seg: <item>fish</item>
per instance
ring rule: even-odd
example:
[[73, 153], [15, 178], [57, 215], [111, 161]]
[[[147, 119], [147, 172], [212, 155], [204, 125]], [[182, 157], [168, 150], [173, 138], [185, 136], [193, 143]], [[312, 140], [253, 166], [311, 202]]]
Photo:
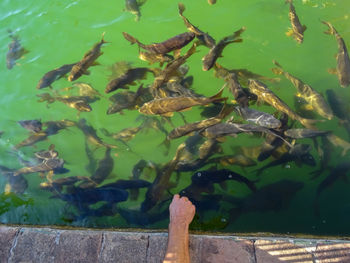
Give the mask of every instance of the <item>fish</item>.
[[202, 68], [205, 72], [206, 71], [210, 70], [214, 65], [216, 61], [221, 55], [225, 47], [229, 44], [234, 43], [240, 42], [244, 41], [240, 38], [240, 36], [246, 29], [247, 28], [243, 27], [241, 29], [233, 33], [233, 34], [223, 38], [214, 46], [210, 49], [209, 53], [202, 58]]
[[159, 43], [155, 43], [147, 45], [143, 44], [138, 40], [129, 34], [125, 32], [123, 32], [123, 34], [124, 38], [132, 44], [136, 44], [141, 48], [148, 51], [149, 53], [156, 54], [165, 54], [171, 52], [171, 51], [180, 49], [185, 46], [189, 43], [194, 39], [195, 35], [193, 32], [186, 32], [175, 36], [163, 42]]
[[329, 120], [333, 119], [333, 113], [323, 96], [316, 91], [309, 85], [304, 83], [299, 79], [290, 74], [291, 73], [286, 72], [278, 62], [274, 60], [273, 63], [278, 67], [273, 69], [274, 74], [282, 74], [289, 80], [290, 80], [297, 90], [298, 94], [297, 95], [298, 97], [302, 97], [319, 115]]
[[13, 68], [16, 63], [17, 60], [23, 57], [23, 55], [29, 52], [29, 51], [22, 47], [18, 36], [13, 35], [11, 30], [8, 30], [8, 32], [12, 41], [8, 46], [8, 51], [6, 55], [6, 61], [7, 67], [9, 70]]
[[220, 113], [215, 117], [214, 117], [196, 122], [183, 125], [174, 129], [169, 133], [167, 137], [169, 140], [181, 137], [193, 132], [204, 129], [221, 122], [221, 121], [233, 111], [233, 106], [232, 106], [225, 104], [222, 109]]
[[314, 158], [309, 152], [310, 152], [312, 147], [310, 145], [300, 144], [296, 144], [289, 150], [290, 151], [285, 153], [280, 157], [278, 159], [271, 162], [256, 170], [256, 174], [257, 176], [261, 175], [263, 171], [271, 167], [284, 164], [293, 161], [299, 166], [303, 164], [305, 164], [309, 166], [315, 166], [316, 162]]
[[118, 148], [116, 146], [105, 143], [98, 137], [95, 129], [91, 126], [87, 124], [86, 119], [83, 118], [78, 121], [77, 126], [84, 134], [86, 138], [89, 143], [94, 145], [97, 147]]
[[101, 189], [105, 188], [109, 188], [126, 189], [136, 189], [149, 187], [151, 184], [150, 182], [143, 180], [139, 179], [127, 180], [120, 179], [115, 182], [107, 184], [104, 185], [100, 187]]
[[42, 124], [40, 120], [20, 120], [22, 121], [18, 121], [18, 125], [19, 124], [24, 128], [35, 133], [42, 131]]
[[329, 141], [326, 136], [322, 136], [321, 139], [322, 144], [321, 151], [322, 154], [318, 154], [320, 155], [320, 164], [319, 169], [316, 170], [309, 173], [311, 175], [313, 175], [311, 179], [315, 179], [316, 178], [324, 172], [330, 169], [330, 165], [329, 165], [333, 151], [334, 151], [333, 146]]
[[43, 173], [52, 171], [56, 169], [62, 168], [64, 164], [64, 160], [59, 158], [52, 158], [54, 159], [43, 160], [43, 162], [35, 166], [24, 167], [17, 170], [13, 173], [14, 176], [18, 176], [23, 174], [36, 173], [36, 172]]
[[255, 166], [257, 163], [252, 159], [242, 154], [236, 154], [234, 155], [227, 155], [218, 157], [214, 157], [207, 160], [207, 163], [213, 163], [217, 164], [218, 163], [222, 165], [222, 166], [226, 166], [237, 165], [243, 167], [248, 167]]
[[144, 102], [151, 100], [151, 98], [149, 99], [145, 99], [145, 91], [148, 92], [148, 88], [143, 88], [142, 85], [141, 85], [136, 93], [132, 91], [127, 90], [123, 90], [115, 94], [108, 99], [113, 102], [112, 103], [108, 108], [107, 113], [107, 115], [118, 113], [123, 114], [123, 110], [127, 109], [129, 110], [133, 110], [143, 105]]
[[5, 190], [4, 193], [7, 194], [10, 192], [12, 192], [16, 194], [23, 194], [28, 187], [28, 182], [22, 175], [16, 176], [13, 175], [14, 170], [4, 166], [0, 165], [0, 174], [1, 174], [6, 178], [7, 182], [5, 186]]
[[130, 147], [125, 143], [128, 141], [132, 140], [141, 129], [143, 127], [137, 126], [139, 127], [133, 127], [125, 128], [118, 132], [114, 133], [109, 133], [106, 129], [102, 128], [101, 131], [107, 136], [111, 137], [116, 140], [120, 141], [128, 147]]
[[316, 195], [314, 201], [314, 211], [316, 215], [319, 215], [319, 200], [321, 193], [331, 186], [340, 178], [346, 179], [346, 176], [350, 170], [350, 162], [348, 161], [344, 161], [340, 163], [330, 172], [330, 173], [318, 186], [316, 191]]
[[258, 96], [259, 100], [262, 100], [269, 104], [279, 111], [280, 111], [288, 115], [291, 119], [298, 120], [301, 124], [307, 128], [313, 129], [315, 128], [314, 124], [318, 121], [317, 120], [307, 119], [302, 117], [297, 114], [285, 103], [276, 95], [270, 90], [268, 89], [266, 85], [261, 82], [256, 80], [250, 79], [248, 88], [249, 87], [250, 91]]
[[288, 180], [281, 180], [264, 186], [257, 191], [252, 193], [246, 197], [242, 198], [237, 198], [230, 196], [226, 196], [221, 199], [235, 206], [229, 212], [230, 217], [229, 222], [233, 222], [241, 215], [248, 213], [265, 213], [268, 211], [273, 211], [277, 212], [287, 208], [291, 201], [298, 191], [299, 191], [303, 188], [304, 184], [300, 182]]
[[217, 0], [208, 0], [208, 4], [211, 5], [216, 4]]
[[338, 136], [332, 133], [331, 133], [327, 135], [327, 139], [336, 147], [339, 147], [343, 149], [342, 154], [342, 156], [345, 156], [346, 154], [350, 149], [350, 143], [346, 141]]
[[209, 35], [209, 34], [202, 31], [198, 28], [192, 24], [190, 22], [183, 14], [183, 13], [185, 10], [185, 6], [182, 2], [178, 3], [178, 8], [180, 17], [182, 18], [185, 24], [185, 25], [189, 31], [194, 33], [197, 39], [199, 39], [201, 43], [210, 48], [214, 47], [216, 43], [215, 39]]
[[139, 57], [141, 60], [149, 62], [150, 66], [151, 65], [159, 62], [161, 68], [165, 62], [170, 62], [175, 59], [174, 58], [172, 55], [166, 54], [156, 54], [139, 50]]
[[86, 97], [90, 98], [92, 100], [90, 101], [95, 101], [97, 97], [101, 97], [102, 96], [99, 91], [95, 89], [90, 85], [86, 83], [80, 82], [75, 82], [73, 85], [73, 86], [78, 88], [79, 90], [79, 96]]
[[331, 133], [331, 131], [323, 131], [307, 129], [289, 129], [285, 131], [284, 130], [284, 135], [291, 138], [296, 139], [308, 138], [312, 138], [320, 136], [325, 136]]
[[53, 192], [59, 191], [57, 192], [62, 192], [63, 186], [71, 186], [80, 181], [90, 181], [92, 180], [88, 177], [82, 176], [68, 176], [70, 177], [65, 177], [56, 179], [51, 181], [52, 182], [44, 182], [40, 183], [39, 187], [44, 190], [47, 190]]
[[72, 72], [71, 71], [73, 67], [76, 63], [71, 63], [73, 64], [66, 64], [60, 67], [50, 71], [44, 74], [44, 75], [39, 81], [36, 87], [38, 89], [42, 89], [48, 87], [53, 88], [52, 85], [54, 82], [70, 72]]
[[46, 101], [48, 105], [49, 104], [55, 102], [53, 101], [58, 101], [63, 103], [70, 107], [75, 109], [79, 112], [91, 112], [92, 110], [91, 105], [90, 107], [89, 102], [91, 102], [91, 98], [84, 96], [52, 96], [48, 93], [43, 93], [41, 94], [37, 94], [37, 96], [41, 98], [37, 101], [40, 102]]
[[125, 11], [129, 12], [134, 15], [135, 15], [135, 21], [139, 21], [141, 16], [140, 7], [141, 6], [147, 1], [145, 0], [125, 0]]
[[300, 45], [303, 41], [304, 37], [304, 32], [305, 32], [307, 28], [305, 25], [301, 25], [301, 23], [297, 14], [295, 8], [293, 4], [293, 0], [286, 0], [286, 3], [289, 3], [289, 17], [292, 28], [286, 32], [286, 35], [289, 36], [293, 36], [293, 37]]
[[105, 93], [109, 93], [119, 89], [128, 89], [128, 85], [135, 85], [135, 81], [141, 79], [145, 79], [148, 72], [153, 72], [151, 69], [142, 67], [138, 67], [140, 68], [133, 68], [129, 69], [122, 75], [110, 81], [107, 85], [105, 91]]
[[48, 149], [49, 150], [42, 150], [34, 153], [35, 157], [39, 160], [46, 160], [56, 158], [58, 157], [58, 152], [54, 150], [55, 146], [54, 144], [51, 144]]
[[82, 59], [73, 66], [68, 77], [68, 81], [73, 81], [77, 79], [83, 75], [84, 74], [89, 74], [88, 68], [93, 65], [96, 64], [95, 62], [97, 58], [103, 54], [103, 52], [101, 52], [101, 49], [102, 45], [108, 43], [108, 42], [104, 40], [104, 33], [103, 33], [101, 41], [95, 44], [92, 48], [92, 49], [85, 53]]
[[296, 94], [293, 96], [294, 106], [295, 112], [300, 116], [304, 118], [310, 119], [314, 119], [317, 118], [317, 115], [312, 106], [304, 99]]
[[336, 69], [331, 69], [330, 68], [329, 73], [334, 73], [337, 75], [340, 85], [344, 88], [349, 86], [350, 84], [350, 60], [346, 45], [343, 39], [331, 23], [324, 21], [320, 21], [324, 24], [328, 26], [329, 30], [326, 31], [325, 34], [334, 35], [337, 41], [338, 47], [338, 53], [336, 56], [337, 64]]
[[281, 120], [276, 119], [273, 115], [253, 109], [251, 109], [247, 107], [242, 107], [236, 106], [235, 109], [243, 119], [249, 122], [251, 122], [263, 127], [268, 128], [274, 129], [278, 128], [282, 125], [280, 121]]
[[202, 97], [198, 98], [188, 97], [180, 97], [166, 98], [156, 99], [146, 103], [139, 109], [139, 112], [143, 114], [153, 115], [155, 114], [164, 116], [169, 117], [173, 115], [173, 112], [176, 112], [185, 110], [189, 110], [192, 106], [205, 105], [210, 104], [208, 103], [223, 101], [227, 99], [226, 97], [221, 97], [223, 90], [222, 88], [219, 92], [211, 97]]
[[245, 107], [243, 108], [249, 107], [250, 96], [242, 87], [238, 80], [237, 74], [233, 73], [228, 73], [226, 77], [225, 76], [225, 81], [227, 84], [230, 91], [233, 95], [237, 103], [242, 107]]

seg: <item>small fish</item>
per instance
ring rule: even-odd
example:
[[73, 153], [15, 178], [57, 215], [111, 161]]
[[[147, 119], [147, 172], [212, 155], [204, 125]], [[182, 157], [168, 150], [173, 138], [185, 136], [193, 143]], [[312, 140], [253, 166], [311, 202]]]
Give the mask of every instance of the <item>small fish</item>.
[[95, 100], [97, 97], [101, 97], [102, 96], [99, 91], [95, 89], [90, 85], [86, 83], [81, 82], [77, 82], [73, 84], [73, 86], [78, 88], [79, 90], [79, 96], [85, 97], [89, 97], [91, 100]]
[[101, 41], [95, 44], [92, 49], [85, 53], [82, 59], [73, 66], [69, 76], [68, 77], [68, 81], [73, 81], [77, 79], [84, 74], [89, 74], [88, 69], [90, 66], [94, 65], [96, 59], [104, 53], [100, 51], [103, 44], [107, 43], [109, 43], [104, 40], [104, 35], [103, 33]]
[[63, 188], [63, 186], [71, 186], [80, 181], [90, 181], [90, 179], [89, 177], [79, 176], [68, 176], [70, 177], [65, 177], [56, 179], [51, 181], [52, 182], [46, 182], [40, 183], [39, 187], [44, 190], [47, 190], [53, 192], [57, 192], [55, 191], [61, 192]]
[[42, 124], [40, 120], [22, 120], [17, 122], [24, 128], [35, 133], [40, 132], [42, 129]]
[[272, 115], [267, 113], [252, 109], [245, 107], [235, 107], [235, 109], [243, 119], [249, 122], [252, 122], [258, 125], [263, 127], [275, 129], [280, 127], [282, 125], [281, 122]]
[[217, 0], [208, 0], [208, 4], [211, 5], [216, 4]]
[[301, 25], [299, 18], [296, 13], [296, 12], [295, 8], [293, 4], [293, 0], [286, 0], [286, 3], [289, 3], [289, 17], [292, 27], [289, 31], [286, 32], [286, 35], [289, 36], [293, 36], [293, 37], [300, 45], [303, 41], [304, 37], [304, 33], [307, 28], [305, 25]]
[[[28, 182], [22, 175], [16, 176], [13, 175], [14, 170], [1, 165], [0, 166], [0, 174], [1, 174], [6, 178], [7, 182], [6, 186], [5, 187], [5, 194], [12, 192], [16, 194], [23, 194], [24, 192], [28, 187]], [[7, 190], [6, 188], [7, 186]]]
[[135, 15], [135, 21], [139, 21], [141, 16], [140, 7], [141, 6], [147, 1], [145, 0], [125, 0], [125, 11], [129, 12], [134, 15]]
[[55, 158], [53, 159], [43, 160], [43, 162], [35, 166], [25, 167], [19, 169], [15, 171], [13, 175], [16, 176], [24, 174], [40, 172], [41, 173], [49, 172], [56, 169], [62, 168], [64, 164], [64, 160], [62, 159]]
[[202, 31], [198, 28], [192, 24], [190, 22], [183, 14], [184, 10], [185, 12], [185, 7], [183, 3], [179, 2], [181, 3], [178, 3], [179, 14], [183, 20], [186, 26], [189, 31], [194, 33], [197, 38], [206, 46], [210, 48], [214, 47], [216, 43], [215, 39], [210, 36], [209, 34]]
[[298, 115], [293, 111], [289, 108], [289, 106], [285, 103], [276, 95], [270, 90], [268, 89], [266, 85], [259, 81], [251, 79], [250, 81], [249, 79], [249, 86], [248, 86], [251, 92], [257, 95], [259, 100], [262, 100], [269, 104], [278, 110], [286, 114], [292, 119], [297, 120], [303, 125], [308, 128], [309, 128], [313, 129], [315, 124], [318, 120], [305, 119]]
[[346, 45], [343, 39], [333, 26], [333, 25], [328, 22], [322, 21], [321, 22], [329, 27], [329, 30], [324, 33], [331, 35], [334, 35], [337, 41], [338, 45], [338, 53], [336, 57], [337, 63], [336, 69], [330, 70], [329, 71], [330, 73], [334, 73], [337, 75], [340, 85], [344, 88], [349, 86], [350, 84], [350, 60]]
[[127, 70], [124, 74], [119, 77], [112, 80], [107, 84], [105, 91], [105, 93], [109, 93], [118, 89], [128, 89], [128, 85], [136, 85], [135, 81], [138, 80], [145, 79], [148, 72], [153, 72], [151, 69], [147, 68], [139, 67], [141, 68], [132, 68]]
[[148, 187], [152, 184], [151, 183], [147, 181], [138, 179], [130, 180], [126, 180], [120, 179], [113, 183], [106, 184], [100, 187], [101, 189], [105, 188], [109, 188], [126, 189], [136, 189]]
[[138, 40], [129, 34], [125, 32], [123, 32], [123, 34], [126, 40], [134, 44], [136, 43], [139, 47], [144, 49], [151, 53], [156, 54], [165, 54], [171, 52], [171, 51], [180, 49], [185, 46], [194, 39], [195, 35], [194, 33], [190, 32], [183, 33], [175, 36], [163, 42], [159, 43], [155, 43], [148, 45], [143, 44]]
[[173, 139], [181, 137], [193, 132], [207, 128], [220, 122], [233, 111], [233, 106], [229, 106], [225, 104], [218, 116], [203, 120], [196, 122], [183, 125], [174, 129], [168, 134], [167, 138], [169, 139]]
[[319, 215], [319, 204], [318, 206], [320, 196], [322, 192], [328, 188], [333, 184], [340, 178], [346, 179], [346, 176], [350, 170], [350, 162], [346, 161], [343, 162], [338, 164], [331, 172], [318, 186], [316, 192], [316, 196], [314, 202], [314, 210], [316, 215]]
[[209, 53], [202, 58], [202, 64], [203, 64], [202, 68], [205, 72], [206, 71], [210, 70], [214, 65], [216, 61], [221, 55], [224, 49], [228, 44], [238, 42], [242, 42], [243, 40], [239, 38], [242, 32], [243, 33], [244, 32], [246, 28], [242, 27], [241, 29], [226, 37], [222, 39], [214, 46], [210, 49]]
[[126, 144], [127, 147], [130, 147], [125, 143], [128, 141], [129, 141], [135, 137], [137, 133], [141, 130], [141, 129], [140, 125], [139, 127], [131, 127], [123, 129], [120, 131], [116, 133], [109, 133], [106, 129], [102, 128], [101, 131], [107, 136], [111, 137], [116, 140], [118, 140], [125, 144]]
[[34, 153], [35, 157], [39, 160], [46, 160], [56, 158], [58, 157], [58, 152], [54, 150], [55, 146], [54, 144], [51, 144], [48, 150], [42, 150]]
[[90, 99], [89, 97], [83, 96], [52, 96], [48, 93], [43, 93], [41, 94], [37, 94], [37, 96], [41, 98], [37, 101], [40, 102], [46, 101], [48, 105], [49, 104], [54, 102], [55, 101], [59, 101], [74, 109], [78, 110], [78, 112], [91, 112], [92, 110], [91, 106], [89, 105]]
[[72, 63], [74, 64], [66, 64], [60, 67], [50, 71], [45, 74], [39, 81], [36, 87], [38, 89], [42, 89], [48, 87], [52, 88], [52, 83], [61, 78], [65, 75], [69, 73], [72, 70], [73, 66], [77, 63]]
[[332, 133], [328, 135], [327, 134], [327, 138], [335, 147], [339, 147], [343, 149], [342, 154], [342, 156], [346, 155], [346, 154], [350, 149], [350, 143], [346, 141]]
[[108, 107], [107, 114], [108, 115], [116, 113], [120, 113], [123, 114], [123, 110], [127, 109], [132, 110], [136, 109], [137, 105], [135, 102], [136, 97], [136, 93], [132, 91], [124, 91], [124, 90], [115, 94], [111, 97], [109, 99], [114, 103]]
[[332, 154], [334, 151], [334, 150], [333, 146], [325, 136], [322, 136], [321, 139], [322, 144], [321, 148], [322, 154], [318, 154], [320, 155], [320, 164], [319, 169], [316, 170], [309, 173], [314, 176], [310, 179], [314, 179], [316, 178], [324, 172], [330, 169], [330, 163]]
[[333, 113], [331, 109], [328, 105], [323, 96], [316, 91], [309, 85], [304, 83], [299, 79], [291, 75], [290, 73], [286, 72], [278, 62], [274, 60], [273, 63], [278, 67], [273, 69], [272, 69], [275, 74], [282, 74], [289, 80], [290, 80], [297, 90], [298, 94], [297, 95], [298, 97], [302, 97], [306, 102], [310, 104], [313, 109], [321, 116], [330, 120], [333, 118]]
[[307, 129], [289, 129], [285, 131], [284, 130], [284, 135], [291, 138], [296, 139], [308, 138], [312, 138], [320, 136], [325, 136], [332, 132], [330, 131], [323, 131]]
[[211, 97], [202, 97], [198, 98], [186, 97], [180, 97], [166, 98], [156, 99], [146, 103], [139, 109], [139, 112], [145, 114], [149, 114], [151, 115], [156, 114], [169, 117], [173, 115], [173, 112], [176, 112], [190, 109], [193, 106], [202, 105], [206, 105], [213, 102], [223, 101], [228, 98], [221, 97], [223, 90], [222, 88], [218, 93]]
[[6, 58], [7, 67], [8, 69], [12, 69], [18, 59], [22, 58], [24, 54], [28, 53], [29, 51], [22, 47], [19, 40], [18, 36], [14, 36], [12, 33], [12, 31], [8, 30], [9, 33], [12, 40], [12, 42], [8, 45], [8, 49], [9, 49], [7, 53]]

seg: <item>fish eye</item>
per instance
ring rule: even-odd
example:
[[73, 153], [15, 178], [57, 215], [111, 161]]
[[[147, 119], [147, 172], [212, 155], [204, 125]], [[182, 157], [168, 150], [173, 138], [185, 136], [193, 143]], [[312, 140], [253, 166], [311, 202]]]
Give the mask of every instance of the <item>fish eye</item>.
[[197, 174], [198, 177], [201, 177], [201, 173], [199, 171]]
[[232, 174], [229, 174], [228, 178], [232, 178]]

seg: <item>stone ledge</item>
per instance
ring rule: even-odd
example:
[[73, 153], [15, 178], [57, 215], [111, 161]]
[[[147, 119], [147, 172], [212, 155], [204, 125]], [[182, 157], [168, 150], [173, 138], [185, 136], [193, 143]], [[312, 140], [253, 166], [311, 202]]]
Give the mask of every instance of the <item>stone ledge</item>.
[[[20, 227], [0, 226], [0, 262], [20, 262], [24, 263], [35, 262], [55, 263], [72, 262], [125, 262], [129, 263], [136, 262], [155, 263], [162, 262], [167, 244], [167, 233], [141, 232], [132, 232], [82, 229], [74, 230], [28, 227]], [[190, 254], [192, 263], [207, 263], [212, 262], [229, 263], [246, 263], [303, 262], [321, 263], [334, 262], [350, 262], [350, 241], [340, 240], [278, 238], [274, 237], [252, 237], [197, 235], [190, 235]]]

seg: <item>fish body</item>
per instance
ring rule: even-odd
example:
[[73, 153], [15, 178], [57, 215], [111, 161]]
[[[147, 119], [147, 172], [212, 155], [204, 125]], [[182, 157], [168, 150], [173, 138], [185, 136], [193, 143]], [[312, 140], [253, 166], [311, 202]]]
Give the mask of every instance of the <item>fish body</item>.
[[336, 70], [336, 74], [338, 78], [340, 84], [344, 89], [344, 87], [348, 87], [350, 84], [350, 60], [347, 48], [345, 43], [343, 39], [340, 35], [336, 30], [332, 24], [328, 22], [322, 21], [322, 23], [328, 26], [329, 30], [325, 32], [327, 34], [334, 35], [337, 41], [338, 45], [338, 53], [336, 57], [337, 63]]
[[92, 126], [88, 125], [85, 119], [80, 119], [78, 123], [77, 122], [77, 127], [83, 132], [86, 138], [89, 143], [93, 144], [98, 147], [107, 147], [116, 148], [115, 146], [104, 143], [97, 135], [96, 131]]
[[21, 58], [24, 54], [25, 54], [29, 52], [24, 48], [21, 46], [19, 38], [17, 36], [13, 36], [11, 32], [12, 31], [9, 31], [11, 40], [13, 41], [8, 45], [8, 51], [6, 57], [6, 61], [7, 67], [8, 69], [12, 69], [16, 63], [17, 60]]
[[304, 33], [306, 29], [307, 29], [305, 25], [301, 25], [301, 23], [298, 16], [297, 16], [295, 8], [293, 4], [293, 0], [286, 0], [286, 3], [289, 3], [289, 17], [292, 28], [291, 30], [286, 33], [289, 36], [293, 36], [293, 37], [299, 44], [303, 42], [304, 37]]
[[25, 139], [21, 142], [16, 145], [15, 144], [15, 149], [18, 149], [22, 147], [29, 146], [33, 145], [38, 142], [41, 141], [45, 140], [49, 135], [47, 132], [43, 131], [42, 131], [29, 136], [29, 137]]
[[[333, 118], [333, 113], [331, 109], [328, 105], [326, 101], [323, 96], [316, 91], [310, 86], [309, 85], [304, 83], [299, 79], [295, 77], [289, 73], [283, 70], [282, 66], [276, 61], [274, 61], [274, 64], [278, 67], [277, 71], [279, 70], [281, 74], [282, 74], [294, 85], [298, 92], [297, 96], [303, 98], [318, 114], [327, 119], [330, 120]], [[275, 73], [277, 73], [276, 71], [275, 69]]]
[[291, 138], [296, 139], [308, 138], [312, 138], [320, 136], [325, 136], [332, 132], [330, 131], [323, 131], [308, 129], [289, 129], [285, 131], [284, 130], [284, 135]]
[[113, 103], [114, 104], [110, 105], [107, 111], [107, 115], [108, 115], [120, 112], [121, 114], [124, 109], [128, 109], [132, 110], [136, 108], [137, 104], [135, 102], [136, 97], [136, 93], [131, 91], [120, 91], [112, 96], [110, 99]]
[[88, 98], [81, 96], [72, 96], [68, 97], [62, 96], [55, 96], [54, 99], [63, 103], [70, 107], [75, 109], [79, 111], [80, 112], [88, 112], [92, 111], [92, 109], [90, 105], [88, 103]]
[[175, 112], [181, 111], [189, 109], [193, 106], [206, 105], [212, 102], [216, 102], [228, 99], [221, 97], [223, 90], [222, 88], [217, 94], [209, 98], [205, 97], [196, 98], [190, 97], [180, 97], [166, 98], [156, 99], [146, 103], [139, 109], [140, 113], [152, 115], [156, 114], [164, 116], [171, 116]]
[[96, 59], [104, 53], [100, 51], [103, 44], [108, 43], [104, 40], [104, 36], [103, 34], [101, 41], [95, 44], [92, 49], [85, 53], [83, 58], [73, 66], [68, 77], [68, 81], [73, 81], [77, 79], [84, 74], [89, 74], [88, 69], [88, 68], [94, 64]]
[[134, 68], [127, 70], [124, 74], [119, 77], [112, 80], [107, 84], [105, 91], [105, 93], [109, 93], [118, 89], [128, 89], [128, 85], [133, 85], [136, 80], [145, 79], [146, 77], [147, 72], [152, 72], [149, 68], [145, 68], [141, 67], [143, 68]]
[[174, 58], [174, 57], [168, 54], [156, 54], [147, 52], [139, 51], [139, 57], [141, 60], [149, 62], [149, 64], [159, 63], [157, 62], [159, 62], [162, 67], [163, 63], [172, 61]]
[[45, 160], [41, 163], [35, 166], [25, 167], [22, 168], [15, 171], [13, 175], [16, 176], [24, 174], [40, 172], [48, 172], [52, 170], [62, 168], [64, 164], [64, 160], [63, 159], [59, 159], [53, 158], [55, 159], [51, 159]]
[[216, 61], [221, 55], [224, 49], [228, 44], [236, 42], [242, 42], [242, 39], [238, 38], [245, 30], [245, 27], [242, 27], [241, 29], [233, 33], [233, 34], [222, 39], [214, 46], [210, 49], [209, 53], [203, 57], [202, 62], [202, 70], [207, 71], [213, 67]]
[[178, 4], [179, 14], [183, 20], [186, 26], [189, 31], [194, 33], [197, 38], [206, 46], [210, 48], [214, 47], [216, 43], [215, 39], [209, 35], [209, 34], [202, 31], [198, 28], [192, 24], [190, 22], [183, 14], [184, 10], [185, 12], [185, 7], [183, 3], [180, 3]]
[[59, 79], [70, 72], [76, 63], [72, 63], [74, 64], [66, 64], [60, 67], [46, 73], [39, 81], [36, 87], [38, 89], [42, 89], [47, 87], [51, 87], [52, 89], [52, 83]]
[[236, 109], [243, 119], [249, 122], [252, 122], [258, 125], [263, 127], [275, 129], [280, 127], [281, 126], [281, 122], [272, 115], [267, 113], [252, 109], [244, 107], [237, 107], [234, 109]]
[[233, 95], [238, 104], [242, 107], [248, 107], [249, 105], [249, 95], [242, 87], [238, 80], [237, 74], [233, 73], [228, 73], [226, 77], [225, 76], [225, 80], [228, 85], [228, 87], [230, 91]]
[[101, 96], [101, 95], [98, 90], [95, 89], [90, 85], [86, 83], [81, 82], [77, 82], [73, 84], [73, 86], [78, 88], [79, 90], [79, 96], [83, 97], [87, 97], [91, 99], [91, 100], [95, 100], [96, 98]]
[[194, 39], [195, 35], [194, 33], [190, 32], [186, 32], [175, 36], [163, 42], [159, 43], [155, 43], [147, 45], [143, 44], [140, 42], [135, 38], [127, 33], [123, 32], [124, 38], [133, 44], [135, 44], [136, 43], [139, 47], [144, 49], [151, 53], [156, 54], [165, 54], [171, 52], [171, 51], [180, 49], [186, 45]]
[[251, 92], [257, 95], [259, 99], [264, 101], [272, 106], [276, 109], [288, 115], [291, 119], [298, 120], [303, 125], [308, 128], [314, 128], [315, 120], [312, 120], [303, 118], [290, 109], [288, 105], [285, 103], [276, 95], [270, 90], [268, 89], [266, 85], [259, 81], [250, 79], [252, 80], [249, 80], [249, 86], [248, 86]]
[[35, 133], [40, 132], [42, 129], [42, 124], [40, 120], [22, 120], [17, 122], [24, 128]]
[[106, 148], [105, 154], [104, 158], [99, 161], [97, 169], [91, 177], [92, 180], [98, 184], [102, 183], [111, 173], [113, 171], [114, 163], [113, 159], [111, 156], [111, 148]]

